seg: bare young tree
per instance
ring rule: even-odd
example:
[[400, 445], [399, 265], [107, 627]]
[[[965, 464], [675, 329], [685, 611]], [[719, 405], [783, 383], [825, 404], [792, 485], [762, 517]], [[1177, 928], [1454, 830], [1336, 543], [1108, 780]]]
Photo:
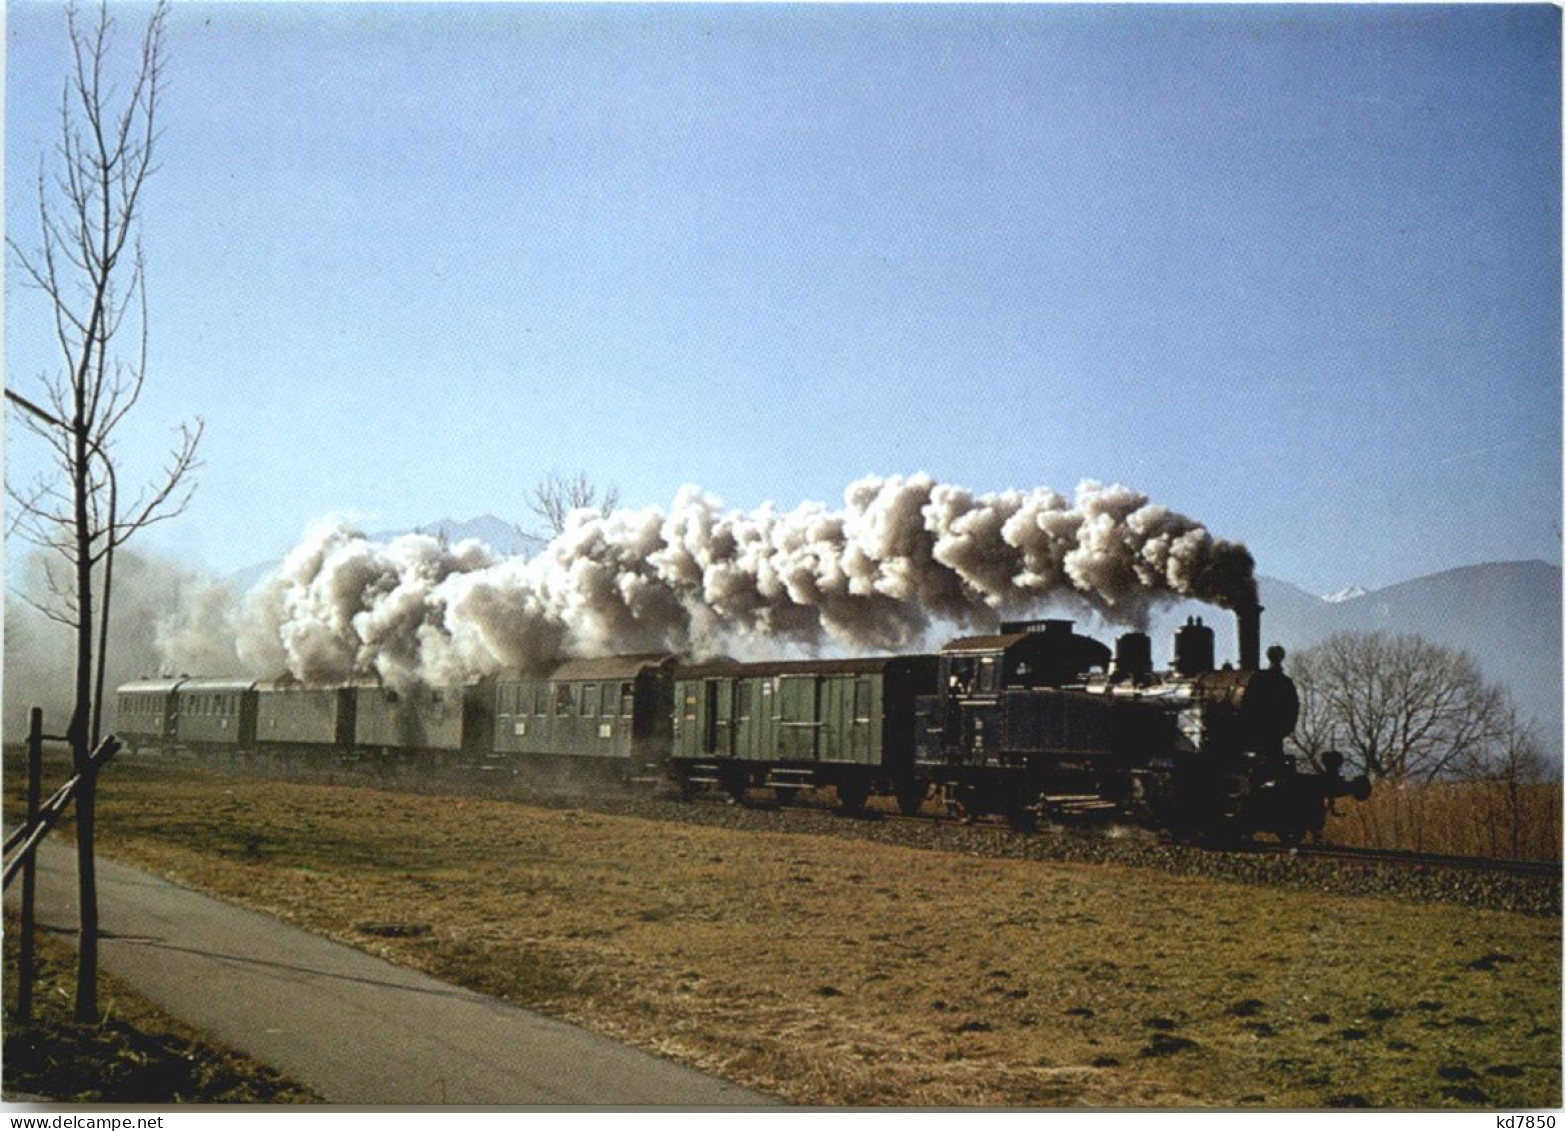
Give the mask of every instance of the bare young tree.
[[537, 534], [519, 530], [525, 537], [543, 542], [564, 531], [569, 513], [581, 509], [593, 510], [604, 516], [612, 512], [619, 502], [618, 488], [612, 485], [601, 491], [590, 479], [584, 470], [567, 477], [553, 471], [530, 492], [527, 498], [528, 507], [545, 525], [545, 533]]
[[1505, 729], [1508, 716], [1504, 692], [1485, 681], [1470, 655], [1438, 645], [1418, 636], [1341, 632], [1296, 655], [1291, 668], [1301, 699], [1301, 718], [1293, 744], [1311, 761], [1333, 746], [1346, 755], [1349, 765], [1375, 779], [1395, 782], [1472, 774]]
[[1528, 845], [1540, 858], [1558, 847], [1557, 829], [1551, 828], [1553, 813], [1539, 814], [1538, 807], [1529, 804], [1530, 797], [1547, 779], [1547, 763], [1535, 728], [1524, 723], [1513, 709], [1508, 713], [1505, 726], [1481, 768], [1479, 776], [1490, 788], [1492, 813], [1486, 813], [1485, 830], [1491, 837], [1503, 837], [1503, 843], [1490, 848], [1491, 853], [1499, 855], [1502, 848], [1513, 858], [1522, 858]]
[[[139, 530], [182, 513], [190, 498], [203, 424], [183, 425], [161, 473], [132, 498], [121, 497], [114, 433], [138, 402], [147, 375], [148, 313], [139, 214], [159, 135], [158, 113], [164, 86], [166, 2], [155, 8], [141, 37], [133, 73], [118, 74], [111, 57], [115, 25], [105, 5], [85, 20], [73, 2], [65, 11], [73, 64], [65, 81], [60, 113], [60, 137], [51, 168], [42, 163], [37, 181], [39, 242], [30, 251], [8, 237], [9, 248], [25, 283], [40, 292], [50, 309], [62, 368], [40, 374], [41, 404], [8, 390], [23, 425], [47, 445], [54, 468], [24, 489], [6, 485], [15, 513], [12, 530], [63, 558], [71, 575], [47, 574], [50, 597], [29, 603], [76, 634], [74, 707], [68, 733], [81, 782], [77, 794], [77, 842], [81, 928], [76, 1016], [80, 1022], [96, 1020], [95, 783], [89, 756], [101, 733], [114, 552]], [[95, 582], [102, 602], [94, 606]]]

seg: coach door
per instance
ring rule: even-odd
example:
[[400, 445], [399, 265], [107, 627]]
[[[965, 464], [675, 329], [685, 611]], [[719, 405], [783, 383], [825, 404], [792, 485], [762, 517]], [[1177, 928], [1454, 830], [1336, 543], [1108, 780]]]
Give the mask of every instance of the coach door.
[[779, 677], [776, 699], [779, 756], [784, 760], [791, 761], [815, 760], [817, 756], [817, 739], [819, 727], [819, 682], [815, 676]]
[[705, 723], [703, 738], [703, 753], [724, 757], [733, 756], [733, 739], [732, 684], [729, 680], [710, 679], [705, 681], [704, 692], [705, 700], [703, 716]]

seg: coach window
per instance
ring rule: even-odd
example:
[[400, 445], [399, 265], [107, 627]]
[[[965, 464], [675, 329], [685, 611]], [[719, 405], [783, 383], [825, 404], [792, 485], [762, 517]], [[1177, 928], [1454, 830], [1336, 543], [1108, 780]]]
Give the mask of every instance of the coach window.
[[870, 722], [871, 684], [869, 679], [861, 678], [855, 681], [853, 712], [855, 722]]
[[748, 720], [751, 715], [753, 695], [753, 685], [750, 681], [741, 679], [737, 682], [736, 705], [735, 712], [738, 720]]
[[620, 717], [629, 718], [633, 717], [634, 697], [634, 684], [630, 682], [621, 682], [620, 687]]
[[585, 684], [582, 689], [580, 715], [585, 718], [595, 718], [599, 712], [599, 684]]
[[568, 717], [573, 714], [575, 702], [574, 689], [571, 684], [557, 684], [555, 690], [555, 708], [554, 713], [556, 717]]
[[542, 717], [547, 714], [548, 692], [548, 684], [540, 682], [534, 685], [533, 692], [533, 703], [532, 714], [537, 717]]

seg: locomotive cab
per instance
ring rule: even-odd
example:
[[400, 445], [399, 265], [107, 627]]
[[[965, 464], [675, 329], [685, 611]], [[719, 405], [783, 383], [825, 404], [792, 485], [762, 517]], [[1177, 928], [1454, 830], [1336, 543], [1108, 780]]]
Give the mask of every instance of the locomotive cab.
[[1092, 669], [1106, 669], [1110, 658], [1109, 649], [1091, 638], [1075, 634], [1071, 620], [1054, 619], [1031, 622], [1005, 622], [996, 636], [962, 638], [951, 642], [940, 654], [940, 694], [964, 700], [997, 696], [1002, 690], [1062, 686], [1080, 681]]

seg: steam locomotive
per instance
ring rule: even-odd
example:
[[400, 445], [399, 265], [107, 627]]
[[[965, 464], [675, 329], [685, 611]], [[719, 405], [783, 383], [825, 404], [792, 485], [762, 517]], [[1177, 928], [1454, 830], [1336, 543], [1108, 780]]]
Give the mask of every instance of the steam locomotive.
[[684, 795], [715, 788], [740, 803], [752, 788], [769, 788], [784, 803], [803, 790], [833, 787], [844, 811], [857, 812], [873, 794], [892, 797], [909, 814], [935, 798], [962, 820], [997, 814], [1022, 829], [1042, 818], [1111, 813], [1194, 839], [1239, 839], [1267, 832], [1288, 843], [1319, 833], [1333, 798], [1368, 795], [1368, 779], [1344, 780], [1340, 757], [1327, 757], [1323, 773], [1302, 770], [1283, 747], [1297, 720], [1300, 703], [1277, 646], [1259, 666], [1260, 606], [1238, 610], [1239, 665], [1216, 669], [1213, 629], [1195, 618], [1176, 632], [1171, 669], [1154, 670], [1150, 637], [1138, 631], [1119, 636], [1113, 651], [1061, 619], [1004, 623], [997, 634], [954, 639], [935, 655], [743, 663], [690, 663], [668, 654], [567, 660], [544, 674], [514, 670], [455, 686], [396, 689], [369, 678], [339, 683], [194, 679], [142, 680], [118, 688], [116, 732], [134, 751], [143, 746], [323, 766], [365, 761], [383, 769], [474, 769], [507, 776], [537, 772], [607, 776], [632, 784], [668, 784]]

